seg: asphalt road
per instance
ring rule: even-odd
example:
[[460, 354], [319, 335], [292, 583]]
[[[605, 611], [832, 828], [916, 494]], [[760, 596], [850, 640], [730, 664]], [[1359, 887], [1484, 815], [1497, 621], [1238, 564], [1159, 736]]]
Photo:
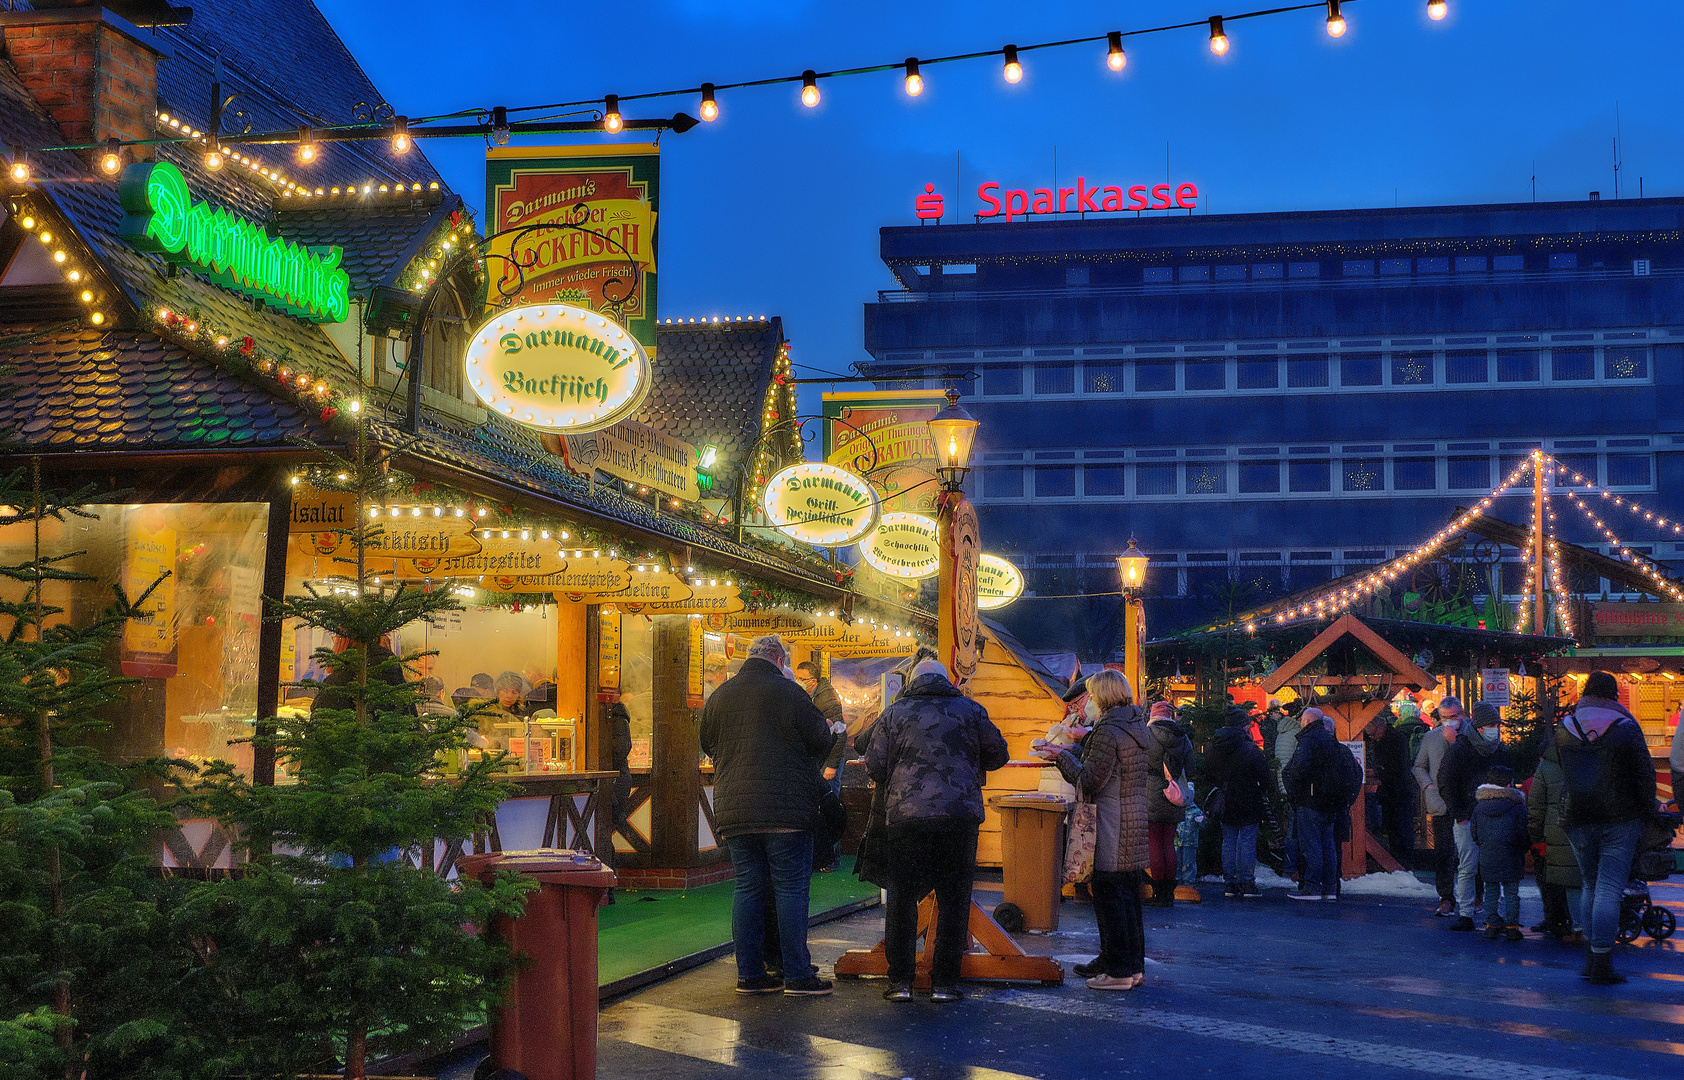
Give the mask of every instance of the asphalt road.
[[[1206, 903], [1147, 913], [1148, 971], [1144, 987], [1124, 994], [1089, 991], [1072, 975], [1061, 988], [969, 984], [967, 1001], [940, 1007], [924, 999], [894, 1007], [880, 1000], [883, 979], [841, 980], [830, 998], [739, 997], [731, 959], [717, 961], [606, 1008], [600, 1016], [599, 1077], [697, 1080], [1002, 1080], [1134, 1076], [1186, 1078], [1459, 1077], [1475, 1080], [1567, 1080], [1684, 1077], [1684, 936], [1617, 949], [1616, 964], [1631, 982], [1601, 989], [1578, 979], [1583, 954], [1534, 934], [1518, 944], [1447, 932], [1448, 920], [1433, 918], [1425, 901], [1350, 897], [1336, 905], [1298, 904], [1275, 889], [1262, 901], [1223, 901], [1218, 887], [1205, 886]], [[1059, 933], [1017, 936], [1027, 950], [1075, 962], [1091, 958], [1098, 942], [1089, 908], [1066, 902]], [[871, 911], [814, 930], [811, 945], [824, 974], [843, 949], [870, 947], [881, 935], [881, 912]], [[1654, 885], [1654, 896], [1684, 917], [1684, 883]], [[1523, 904], [1523, 925], [1540, 921], [1536, 900]], [[978, 892], [987, 907], [999, 894]]]

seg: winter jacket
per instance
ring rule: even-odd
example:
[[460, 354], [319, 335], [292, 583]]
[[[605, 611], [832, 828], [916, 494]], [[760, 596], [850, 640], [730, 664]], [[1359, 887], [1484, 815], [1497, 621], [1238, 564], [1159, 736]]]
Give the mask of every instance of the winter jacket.
[[714, 834], [722, 838], [762, 831], [813, 831], [819, 821], [818, 792], [820, 762], [832, 749], [833, 737], [826, 721], [803, 689], [769, 661], [750, 656], [737, 674], [719, 686], [704, 705], [700, 729], [700, 746], [714, 763]]
[[1355, 758], [1322, 723], [1301, 726], [1294, 756], [1282, 773], [1287, 795], [1295, 807], [1314, 809], [1325, 814], [1341, 814], [1348, 809], [1360, 788], [1361, 778]]
[[1526, 796], [1515, 787], [1480, 784], [1476, 790], [1475, 805], [1470, 821], [1473, 839], [1478, 849], [1478, 873], [1488, 882], [1517, 882], [1523, 877], [1525, 852], [1529, 846]]
[[882, 712], [867, 751], [868, 772], [880, 788], [885, 788], [885, 817], [889, 828], [909, 822], [955, 821], [980, 824], [985, 818], [981, 792], [987, 772], [1004, 766], [1009, 756], [1006, 742], [983, 706], [966, 697], [943, 676], [931, 672], [911, 681], [900, 698]]
[[1265, 816], [1265, 793], [1271, 777], [1264, 753], [1252, 742], [1246, 727], [1225, 727], [1218, 730], [1205, 757], [1202, 786], [1207, 792], [1220, 789], [1223, 805], [1219, 823], [1226, 826], [1241, 827], [1260, 824]]
[[1412, 739], [1417, 734], [1424, 734], [1430, 729], [1417, 718], [1400, 720], [1390, 725], [1376, 742], [1376, 771], [1378, 775], [1378, 795], [1383, 802], [1404, 802], [1412, 793], [1415, 782], [1412, 772], [1413, 762], [1409, 750]]
[[1138, 870], [1148, 866], [1148, 823], [1147, 816], [1148, 746], [1152, 740], [1143, 713], [1135, 706], [1125, 704], [1106, 711], [1084, 741], [1080, 760], [1067, 748], [1054, 760], [1066, 780], [1077, 787], [1084, 801], [1093, 802], [1096, 811], [1095, 872]]
[[1559, 763], [1559, 751], [1552, 741], [1545, 749], [1532, 778], [1528, 799], [1529, 838], [1534, 843], [1543, 842], [1546, 846], [1543, 882], [1568, 888], [1580, 888], [1582, 881], [1576, 858], [1562, 824], [1562, 818], [1566, 802], [1566, 780]]
[[1470, 821], [1476, 802], [1476, 792], [1491, 768], [1501, 766], [1513, 770], [1513, 761], [1509, 750], [1501, 741], [1487, 742], [1471, 730], [1465, 730], [1457, 738], [1441, 764], [1438, 776], [1438, 789], [1454, 822]]
[[1671, 746], [1669, 758], [1670, 771], [1673, 777], [1684, 776], [1684, 709], [1681, 709]]
[[1156, 824], [1178, 824], [1184, 817], [1185, 809], [1170, 802], [1163, 793], [1167, 785], [1164, 770], [1167, 765], [1170, 776], [1178, 781], [1184, 777], [1192, 756], [1192, 744], [1178, 723], [1170, 719], [1152, 720], [1147, 726], [1151, 737], [1148, 747], [1147, 809], [1149, 822]]
[[1569, 794], [1562, 822], [1564, 826], [1619, 823], [1645, 818], [1655, 810], [1656, 782], [1653, 764], [1640, 725], [1616, 700], [1582, 697], [1571, 714], [1558, 727], [1556, 737], [1558, 757]]
[[1447, 723], [1432, 729], [1424, 735], [1414, 760], [1412, 770], [1417, 784], [1423, 795], [1423, 804], [1428, 814], [1436, 817], [1448, 815], [1448, 808], [1439, 788], [1438, 774], [1446, 754], [1454, 744], [1450, 741], [1449, 730], [1454, 726]]
[[1291, 761], [1296, 749], [1300, 725], [1295, 717], [1283, 713], [1278, 717], [1274, 747], [1274, 753], [1280, 776], [1279, 785], [1281, 792], [1285, 794], [1284, 771], [1287, 764]]
[[[828, 723], [847, 723], [841, 701], [829, 679], [821, 677], [817, 681], [812, 697], [813, 703], [825, 717]], [[840, 773], [844, 761], [847, 744], [847, 737], [845, 733], [836, 736], [831, 750], [823, 763], [823, 767], [833, 769]]]

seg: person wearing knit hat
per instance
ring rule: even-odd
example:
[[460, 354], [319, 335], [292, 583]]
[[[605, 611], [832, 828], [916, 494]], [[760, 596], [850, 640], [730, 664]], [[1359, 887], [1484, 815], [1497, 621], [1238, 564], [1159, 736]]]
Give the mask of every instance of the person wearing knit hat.
[[1163, 719], [1175, 720], [1175, 709], [1168, 701], [1161, 700], [1152, 704], [1149, 711], [1149, 720]]
[[1298, 890], [1288, 895], [1294, 899], [1310, 901], [1333, 901], [1338, 900], [1340, 867], [1337, 833], [1340, 822], [1361, 789], [1362, 771], [1351, 752], [1336, 740], [1319, 708], [1310, 707], [1301, 714], [1299, 736], [1294, 755], [1283, 772], [1286, 791], [1294, 807], [1295, 830], [1305, 867]]
[[1485, 701], [1474, 706], [1472, 717], [1445, 755], [1438, 774], [1438, 787], [1452, 821], [1457, 863], [1455, 890], [1457, 918], [1451, 929], [1466, 932], [1473, 930], [1479, 858], [1471, 827], [1471, 818], [1477, 803], [1477, 790], [1485, 775], [1494, 767], [1514, 768], [1514, 761], [1501, 740], [1501, 713], [1496, 707]]
[[1171, 907], [1175, 898], [1177, 859], [1175, 845], [1177, 829], [1185, 816], [1186, 808], [1171, 801], [1165, 794], [1171, 780], [1183, 785], [1193, 752], [1191, 742], [1177, 721], [1174, 709], [1168, 702], [1157, 702], [1150, 709], [1147, 790], [1149, 852], [1149, 872], [1152, 895], [1146, 902], [1151, 907]]

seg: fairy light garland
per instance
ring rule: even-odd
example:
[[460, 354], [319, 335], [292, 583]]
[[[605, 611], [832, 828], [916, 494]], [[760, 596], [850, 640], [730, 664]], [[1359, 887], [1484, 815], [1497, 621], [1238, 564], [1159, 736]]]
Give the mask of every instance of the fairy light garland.
[[1527, 515], [1528, 523], [1526, 543], [1522, 553], [1522, 563], [1525, 569], [1524, 583], [1520, 592], [1519, 611], [1517, 619], [1516, 632], [1525, 632], [1528, 628], [1533, 615], [1532, 605], [1526, 603], [1526, 598], [1532, 596], [1535, 576], [1542, 571], [1535, 563], [1535, 557], [1537, 538], [1537, 524], [1533, 515]]
[[59, 225], [51, 225], [47, 214], [32, 204], [18, 199], [12, 203], [12, 218], [27, 232], [33, 235], [48, 253], [50, 261], [83, 306], [85, 323], [96, 328], [106, 326], [109, 318], [103, 306], [113, 293], [91, 267], [98, 265], [98, 260], [79, 243], [74, 242], [75, 233], [57, 214]]
[[[1564, 493], [1570, 503], [1579, 509], [1585, 517], [1602, 535], [1612, 550], [1642, 572], [1654, 583], [1658, 594], [1668, 596], [1677, 601], [1684, 601], [1684, 589], [1675, 581], [1662, 575], [1651, 561], [1630, 549], [1576, 492], [1569, 490]], [[1564, 474], [1573, 475], [1576, 481], [1584, 483], [1583, 478], [1556, 463], [1558, 469]], [[1635, 513], [1649, 514], [1627, 500], [1619, 500], [1616, 504], [1633, 506]], [[1614, 499], [1611, 493], [1587, 483], [1592, 490], [1600, 490], [1604, 498]], [[1657, 523], [1665, 524], [1665, 518], [1658, 518]]]
[[1561, 569], [1562, 562], [1554, 526], [1555, 514], [1552, 506], [1546, 513], [1545, 545], [1552, 592], [1553, 608], [1555, 612], [1558, 631], [1570, 638], [1576, 637], [1565, 598], [1567, 594]]

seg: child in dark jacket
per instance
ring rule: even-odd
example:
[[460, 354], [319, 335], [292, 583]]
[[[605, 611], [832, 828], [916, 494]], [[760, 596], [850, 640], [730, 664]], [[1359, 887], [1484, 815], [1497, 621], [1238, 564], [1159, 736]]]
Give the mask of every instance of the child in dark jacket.
[[1519, 885], [1524, 869], [1524, 855], [1529, 845], [1526, 796], [1513, 785], [1513, 772], [1505, 766], [1493, 766], [1476, 792], [1476, 804], [1471, 817], [1472, 834], [1478, 849], [1478, 870], [1484, 881], [1484, 903], [1487, 921], [1485, 936], [1493, 940], [1503, 936], [1510, 941], [1520, 941], [1524, 936], [1519, 927]]

